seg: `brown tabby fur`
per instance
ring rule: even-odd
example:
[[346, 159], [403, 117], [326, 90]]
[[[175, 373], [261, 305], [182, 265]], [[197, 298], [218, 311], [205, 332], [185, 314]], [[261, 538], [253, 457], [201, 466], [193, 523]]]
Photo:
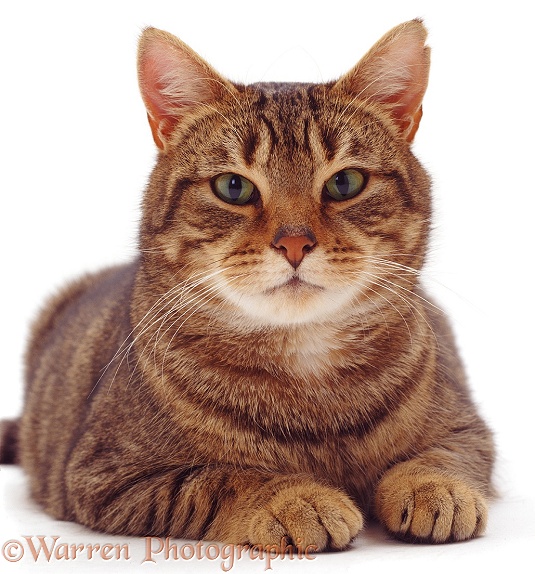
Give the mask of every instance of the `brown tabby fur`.
[[[492, 437], [473, 406], [446, 319], [419, 289], [419, 272], [425, 258], [430, 218], [430, 183], [409, 147], [419, 123], [429, 64], [425, 27], [417, 20], [400, 25], [382, 38], [351, 72], [332, 83], [236, 85], [221, 77], [183, 43], [165, 32], [147, 28], [141, 39], [139, 57], [140, 85], [159, 155], [144, 200], [139, 256], [134, 262], [82, 278], [51, 300], [34, 326], [27, 358], [27, 387], [17, 455], [30, 478], [32, 495], [56, 518], [77, 521], [97, 530], [134, 535], [161, 535], [242, 543], [315, 545], [319, 550], [345, 548], [363, 527], [364, 516], [377, 517], [391, 534], [407, 540], [441, 542], [472, 538], [485, 530], [493, 453]], [[222, 173], [238, 173], [256, 184], [259, 196], [245, 205], [226, 204], [211, 191], [210, 180]], [[321, 194], [327, 179], [347, 167], [359, 169], [367, 176], [364, 191], [352, 199], [334, 201]], [[315, 238], [292, 266], [286, 247], [275, 246], [276, 238]], [[5, 459], [14, 458], [15, 424], [7, 425]]]

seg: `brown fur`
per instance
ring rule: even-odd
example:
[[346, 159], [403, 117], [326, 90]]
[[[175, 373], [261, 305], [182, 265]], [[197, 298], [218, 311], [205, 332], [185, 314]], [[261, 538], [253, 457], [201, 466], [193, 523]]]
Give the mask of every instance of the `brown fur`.
[[[471, 538], [484, 531], [493, 457], [492, 437], [473, 406], [446, 319], [420, 289], [417, 276], [426, 254], [430, 213], [429, 179], [408, 146], [418, 128], [429, 65], [425, 28], [414, 20], [392, 30], [343, 79], [323, 85], [291, 84], [234, 85], [221, 77], [183, 43], [163, 31], [146, 29], [139, 45], [140, 85], [159, 156], [145, 195], [138, 258], [130, 264], [85, 277], [52, 299], [36, 323], [28, 352], [25, 406], [20, 425], [19, 457], [30, 478], [32, 494], [52, 516], [114, 533], [214, 539], [238, 543], [279, 544], [282, 540], [323, 549], [346, 547], [362, 528], [365, 515], [377, 517], [392, 534], [407, 540], [441, 542]], [[213, 178], [224, 173], [238, 173], [256, 184], [255, 200], [240, 206], [225, 203], [210, 189]], [[364, 190], [353, 198], [337, 202], [324, 195], [324, 183], [338, 170], [360, 169], [367, 179]], [[289, 244], [300, 256], [288, 256]]]

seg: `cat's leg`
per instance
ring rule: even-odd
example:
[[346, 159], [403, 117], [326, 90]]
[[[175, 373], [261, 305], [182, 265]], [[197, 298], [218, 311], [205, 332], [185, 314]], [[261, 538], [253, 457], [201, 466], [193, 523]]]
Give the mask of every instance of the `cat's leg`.
[[477, 466], [477, 455], [470, 462], [466, 453], [465, 465], [460, 451], [454, 454], [451, 450], [435, 448], [414, 459], [394, 465], [381, 479], [376, 489], [375, 500], [375, 514], [391, 534], [399, 538], [415, 542], [430, 542], [439, 543], [466, 540], [477, 536], [484, 531], [487, 520], [487, 498], [490, 488], [488, 484], [488, 462], [481, 462], [481, 480], [474, 480], [474, 472], [465, 472], [467, 466]]
[[122, 471], [116, 477], [94, 465], [90, 468], [71, 469], [69, 482], [70, 498], [73, 502], [74, 519], [93, 528], [110, 532], [142, 536], [152, 535], [215, 540], [240, 544], [293, 545], [314, 550], [339, 549], [345, 548], [363, 527], [363, 518], [361, 512], [344, 492], [301, 475], [276, 475], [250, 469], [238, 469], [220, 465], [174, 469], [170, 468], [127, 475]]

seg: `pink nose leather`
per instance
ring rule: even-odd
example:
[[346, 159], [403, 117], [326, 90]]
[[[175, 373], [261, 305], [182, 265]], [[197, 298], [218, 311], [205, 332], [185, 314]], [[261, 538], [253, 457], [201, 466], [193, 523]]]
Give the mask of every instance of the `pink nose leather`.
[[300, 264], [306, 254], [310, 252], [317, 242], [310, 237], [304, 235], [296, 236], [288, 236], [284, 235], [274, 242], [273, 241], [273, 246], [282, 251], [290, 264], [296, 269]]

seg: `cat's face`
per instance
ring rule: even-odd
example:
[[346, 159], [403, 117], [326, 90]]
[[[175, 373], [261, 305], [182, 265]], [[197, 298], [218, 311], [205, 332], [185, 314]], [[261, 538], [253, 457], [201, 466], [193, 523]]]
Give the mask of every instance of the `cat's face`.
[[[391, 305], [392, 292], [409, 289], [424, 258], [429, 216], [429, 188], [426, 175], [408, 148], [420, 115], [420, 101], [398, 118], [391, 98], [381, 106], [367, 94], [355, 98], [356, 70], [336, 83], [324, 85], [266, 84], [238, 87], [217, 78], [217, 98], [212, 91], [215, 81], [199, 88], [197, 76], [186, 79], [193, 94], [184, 96], [184, 88], [173, 84], [174, 93], [180, 93], [180, 103], [169, 101], [169, 87], [158, 116], [150, 102], [147, 106], [155, 139], [162, 150], [145, 200], [142, 245], [147, 261], [168, 273], [170, 289], [177, 277], [196, 285], [199, 301], [209, 301], [238, 318], [262, 324], [285, 325], [338, 319]], [[153, 71], [154, 61], [146, 67]]]

